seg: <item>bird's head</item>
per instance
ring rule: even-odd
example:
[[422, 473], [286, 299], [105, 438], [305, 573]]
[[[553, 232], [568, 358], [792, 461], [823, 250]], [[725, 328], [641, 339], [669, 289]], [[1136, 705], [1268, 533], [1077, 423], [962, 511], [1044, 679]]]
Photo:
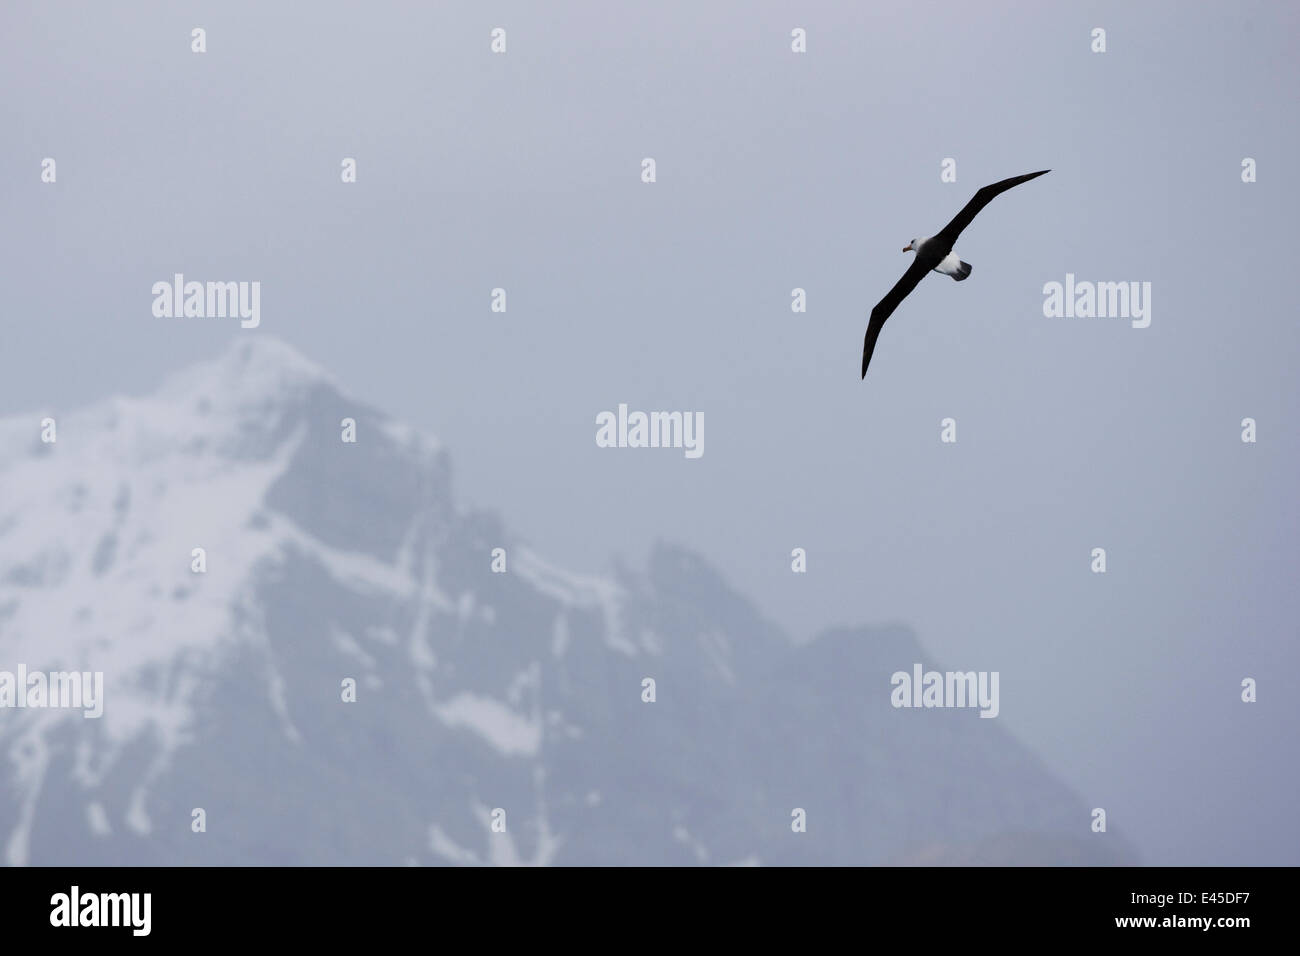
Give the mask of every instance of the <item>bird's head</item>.
[[923, 240], [914, 238], [901, 250], [905, 252], [910, 251], [918, 251]]

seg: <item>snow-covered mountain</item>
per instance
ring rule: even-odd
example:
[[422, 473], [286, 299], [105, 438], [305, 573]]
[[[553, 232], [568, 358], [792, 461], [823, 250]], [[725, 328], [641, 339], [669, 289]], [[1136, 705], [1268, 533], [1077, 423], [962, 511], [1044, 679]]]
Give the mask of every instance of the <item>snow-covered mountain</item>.
[[[41, 442], [41, 412], [0, 420], [0, 670], [104, 672], [103, 717], [66, 709], [0, 709], [0, 858], [11, 864], [679, 864], [1131, 862], [1120, 837], [1090, 833], [1088, 808], [1001, 727], [969, 710], [896, 710], [889, 705], [890, 674], [929, 657], [903, 627], [834, 631], [797, 647], [703, 560], [676, 547], [656, 547], [643, 570], [584, 576], [551, 565], [515, 539], [495, 516], [456, 507], [447, 453], [434, 441], [347, 396], [328, 375], [289, 347], [261, 335], [243, 337], [218, 359], [176, 374], [148, 398], [116, 399], [56, 419], [57, 441]], [[341, 441], [343, 418], [356, 420], [356, 443]], [[807, 832], [792, 832], [793, 809], [806, 811]], [[506, 572], [492, 571], [494, 548], [505, 549]], [[656, 701], [641, 700], [645, 677], [655, 679]], [[345, 679], [356, 680], [356, 702], [343, 701]], [[192, 831], [194, 809], [203, 808], [207, 830]], [[194, 548], [204, 549], [206, 572], [193, 571]], [[496, 810], [504, 810], [505, 832], [492, 829]]]

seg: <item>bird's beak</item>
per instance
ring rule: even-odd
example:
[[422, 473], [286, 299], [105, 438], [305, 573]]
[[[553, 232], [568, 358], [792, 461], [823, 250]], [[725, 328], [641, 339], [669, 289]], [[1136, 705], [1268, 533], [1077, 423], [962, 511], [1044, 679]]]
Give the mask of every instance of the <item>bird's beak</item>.
[[910, 241], [908, 245], [904, 247], [902, 251], [906, 252], [907, 251], [912, 251], [913, 247]]

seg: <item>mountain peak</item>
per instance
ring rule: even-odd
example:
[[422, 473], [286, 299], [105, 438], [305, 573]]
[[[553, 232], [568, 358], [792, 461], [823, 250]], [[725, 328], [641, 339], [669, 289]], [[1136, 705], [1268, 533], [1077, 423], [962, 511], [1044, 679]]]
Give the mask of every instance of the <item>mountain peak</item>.
[[157, 395], [173, 400], [189, 397], [198, 400], [205, 398], [215, 406], [233, 404], [244, 406], [282, 399], [320, 385], [339, 388], [332, 375], [284, 341], [268, 334], [240, 336], [214, 357], [189, 366], [168, 376]]
[[[0, 805], [0, 858], [9, 863], [391, 864], [395, 862], [637, 862], [647, 865], [743, 861], [842, 865], [931, 858], [996, 861], [1082, 859], [1075, 834], [1088, 806], [1043, 771], [1011, 737], [966, 710], [899, 714], [890, 704], [890, 673], [927, 658], [909, 630], [844, 630], [796, 647], [698, 554], [658, 543], [643, 574], [578, 575], [539, 559], [492, 516], [455, 507], [448, 455], [432, 440], [346, 394], [323, 369], [283, 342], [257, 332], [170, 376], [159, 390], [59, 416], [57, 442], [34, 444], [35, 417], [13, 420], [13, 463], [0, 469], [0, 656], [29, 670], [101, 675], [103, 713], [89, 720], [75, 706], [25, 707], [0, 719]], [[196, 792], [221, 813], [229, 839], [191, 840], [187, 822]], [[829, 824], [790, 840], [790, 807], [811, 806]], [[511, 835], [489, 831], [492, 807], [510, 807]], [[1058, 842], [1027, 845], [1021, 833], [1046, 834]]]

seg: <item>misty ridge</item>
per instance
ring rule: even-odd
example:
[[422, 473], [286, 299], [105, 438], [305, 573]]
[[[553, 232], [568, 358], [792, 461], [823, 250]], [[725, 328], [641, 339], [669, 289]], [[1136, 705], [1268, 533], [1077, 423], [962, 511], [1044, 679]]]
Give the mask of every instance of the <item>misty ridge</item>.
[[[0, 707], [0, 854], [7, 865], [324, 864], [1133, 864], [1137, 858], [1122, 834], [1091, 832], [1091, 809], [1006, 730], [969, 708], [926, 704], [923, 671], [978, 661], [933, 662], [908, 627], [889, 623], [832, 629], [797, 645], [696, 553], [664, 542], [637, 567], [590, 575], [557, 567], [492, 513], [456, 505], [450, 454], [437, 441], [352, 398], [330, 375], [285, 344], [261, 334], [240, 338], [216, 358], [176, 373], [145, 397], [113, 398], [67, 414], [10, 416], [0, 422], [0, 670], [103, 672], [101, 718], [53, 707]], [[891, 699], [897, 673], [917, 675], [904, 707]], [[1014, 706], [1015, 684], [1002, 683], [1001, 710]], [[990, 687], [971, 673], [972, 703]], [[888, 608], [863, 608], [864, 619], [888, 619]]]

